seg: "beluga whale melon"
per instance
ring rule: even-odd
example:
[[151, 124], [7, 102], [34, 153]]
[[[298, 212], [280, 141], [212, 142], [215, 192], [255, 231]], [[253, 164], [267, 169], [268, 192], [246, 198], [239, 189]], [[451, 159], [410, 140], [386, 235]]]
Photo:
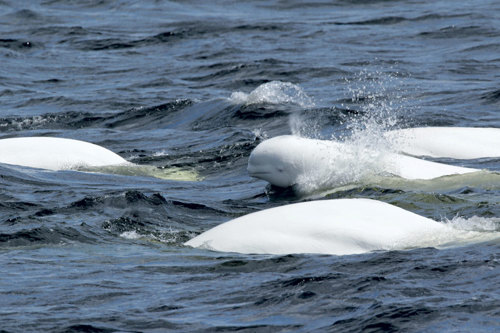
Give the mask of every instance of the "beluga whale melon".
[[357, 254], [385, 250], [402, 250], [414, 248], [448, 246], [498, 238], [498, 233], [475, 232], [456, 229], [447, 224], [434, 221], [390, 204], [370, 199], [335, 199], [304, 202], [263, 210], [240, 217], [217, 226], [186, 242], [185, 245], [197, 248], [225, 252], [232, 252], [248, 254], [285, 254], [308, 253], [339, 255]]

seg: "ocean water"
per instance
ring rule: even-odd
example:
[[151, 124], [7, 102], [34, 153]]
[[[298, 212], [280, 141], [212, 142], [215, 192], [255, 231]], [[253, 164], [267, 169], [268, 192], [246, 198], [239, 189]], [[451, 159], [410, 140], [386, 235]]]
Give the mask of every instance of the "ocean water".
[[323, 332], [497, 332], [500, 328], [500, 242], [496, 240], [443, 249], [424, 248], [346, 256], [299, 254], [282, 256], [221, 253], [185, 247], [184, 242], [216, 225], [251, 212], [300, 201], [360, 197], [382, 200], [441, 222], [451, 221], [462, 228], [486, 233], [500, 231], [500, 160], [496, 158], [461, 161], [442, 159], [438, 161], [494, 171], [480, 177], [451, 177], [438, 182], [370, 181], [324, 190], [310, 183], [306, 193], [270, 187], [266, 182], [249, 177], [246, 170], [249, 153], [263, 139], [286, 134], [373, 144], [385, 130], [418, 126], [455, 126], [500, 127], [500, 2], [491, 0], [465, 2], [449, 1], [207, 1], [125, 0], [78, 1], [56, 0], [34, 1], [0, 0], [0, 137], [51, 136], [79, 139], [102, 145], [143, 168], [138, 173], [129, 170], [51, 171], [0, 164], [0, 332], [162, 332], [166, 331]]

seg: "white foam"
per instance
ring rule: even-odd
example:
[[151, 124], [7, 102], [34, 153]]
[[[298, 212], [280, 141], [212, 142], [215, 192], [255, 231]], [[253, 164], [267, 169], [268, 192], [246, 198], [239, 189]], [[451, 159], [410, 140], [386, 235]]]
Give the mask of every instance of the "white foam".
[[127, 231], [120, 234], [120, 237], [127, 239], [136, 240], [134, 239], [139, 239], [143, 237], [134, 230], [130, 231]]
[[163, 150], [159, 151], [158, 151], [152, 154], [154, 155], [151, 156], [155, 157], [158, 157], [169, 156], [169, 153], [167, 151]]
[[275, 104], [295, 104], [305, 108], [315, 107], [313, 99], [306, 94], [301, 87], [290, 82], [272, 81], [271, 82], [265, 83], [259, 86], [248, 94], [243, 92], [233, 92], [229, 99], [232, 103], [249, 105], [262, 103]]
[[481, 232], [491, 232], [500, 231], [500, 218], [496, 217], [492, 218], [481, 217], [475, 216], [468, 218], [458, 216], [451, 219], [445, 219], [444, 222], [454, 228], [458, 230], [470, 231]]
[[256, 128], [258, 129], [253, 129], [252, 132], [254, 134], [255, 138], [262, 139], [264, 140], [268, 138], [268, 135], [266, 131], [261, 128]]
[[54, 116], [46, 117], [38, 116], [34, 116], [32, 117], [24, 118], [17, 120], [13, 120], [9, 122], [1, 123], [0, 124], [0, 128], [6, 128], [10, 127], [14, 128], [18, 130], [22, 130], [42, 126], [50, 122], [53, 122], [56, 117]]
[[496, 240], [500, 239], [500, 218], [489, 218], [474, 216], [469, 218], [460, 217], [456, 217], [450, 220], [446, 218], [442, 223], [443, 225], [448, 227], [448, 231], [443, 233], [438, 233], [431, 235], [428, 240], [431, 244], [430, 246], [441, 248], [453, 247]]
[[133, 240], [137, 240], [139, 239], [144, 241], [165, 243], [168, 244], [178, 244], [180, 240], [179, 239], [185, 237], [185, 232], [181, 230], [174, 229], [170, 227], [167, 231], [138, 232], [134, 230], [122, 232], [119, 236], [126, 239]]

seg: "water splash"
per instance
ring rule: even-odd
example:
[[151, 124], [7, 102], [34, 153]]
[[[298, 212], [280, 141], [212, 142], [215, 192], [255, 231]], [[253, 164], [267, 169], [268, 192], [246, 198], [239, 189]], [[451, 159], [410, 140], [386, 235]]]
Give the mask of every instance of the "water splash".
[[126, 231], [120, 234], [120, 237], [127, 239], [134, 240], [139, 239], [143, 236], [139, 234], [134, 230], [131, 231]]
[[291, 131], [292, 135], [309, 138], [321, 139], [321, 130], [320, 119], [316, 119], [306, 118], [303, 113], [298, 112], [294, 112], [289, 115], [289, 127]]
[[444, 222], [449, 225], [455, 229], [467, 231], [482, 232], [496, 232], [500, 231], [500, 218], [495, 217], [493, 218], [487, 218], [483, 217], [475, 216], [468, 218], [458, 216], [451, 219], [445, 219]]
[[[406, 87], [399, 77], [397, 72], [393, 73], [389, 73], [378, 71], [373, 72], [361, 71], [350, 80], [346, 79], [348, 84], [347, 89], [349, 96], [340, 107], [348, 109], [355, 107], [360, 111], [346, 126], [350, 135], [349, 139], [374, 146], [381, 144], [386, 147], [387, 143], [383, 138], [382, 134], [388, 130], [402, 127], [410, 120], [413, 106], [410, 106], [406, 93]], [[339, 139], [345, 139], [345, 137], [336, 138]]]
[[[366, 73], [355, 79], [347, 89], [352, 103], [359, 103], [357, 107], [362, 109], [363, 115], [352, 118], [346, 127], [348, 133], [334, 133], [330, 140], [343, 143], [335, 147], [339, 151], [322, 158], [328, 162], [322, 166], [332, 166], [330, 167], [313, 169], [299, 179], [296, 189], [300, 194], [308, 193], [320, 189], [342, 186], [359, 183], [369, 174], [377, 173], [380, 163], [377, 163], [388, 149], [388, 145], [382, 134], [387, 126], [387, 122], [383, 118], [388, 119], [392, 124], [392, 118], [383, 116], [391, 113], [390, 103], [383, 102], [385, 87], [383, 80], [377, 84], [366, 85], [367, 75]], [[316, 137], [315, 133], [320, 130], [314, 123], [303, 121], [299, 114], [290, 116], [290, 126], [294, 135], [312, 137]]]
[[133, 230], [125, 231], [119, 234], [119, 237], [129, 240], [141, 240], [147, 242], [158, 243], [162, 243], [177, 246], [192, 238], [196, 235], [188, 231], [177, 229], [169, 228], [165, 231], [155, 230]]
[[435, 234], [427, 241], [436, 243], [434, 245], [430, 245], [438, 248], [445, 248], [468, 245], [477, 243], [481, 243], [498, 240], [500, 237], [500, 218], [489, 218], [475, 216], [468, 218], [460, 217], [456, 217], [450, 220], [446, 219], [442, 222], [448, 227], [448, 232]]
[[[367, 145], [377, 147], [386, 147], [389, 143], [385, 141], [382, 134], [388, 130], [404, 127], [411, 121], [415, 107], [411, 102], [408, 85], [403, 81], [399, 72], [375, 71], [362, 70], [349, 78], [345, 78], [345, 84], [337, 89], [343, 89], [346, 97], [340, 100], [340, 104], [326, 109], [319, 109], [315, 117], [308, 116], [302, 112], [295, 112], [290, 115], [289, 123], [292, 134], [304, 137], [322, 139], [329, 139], [337, 141], [349, 141], [361, 146]], [[324, 132], [324, 118], [328, 112], [337, 113], [339, 123], [334, 124], [331, 130]]]
[[356, 185], [368, 183], [370, 179], [384, 173], [387, 165], [386, 156], [386, 151], [375, 149], [359, 143], [342, 143], [330, 142], [331, 149], [325, 149], [317, 153], [319, 154], [314, 158], [315, 164], [307, 168], [307, 172], [302, 173], [298, 178], [294, 188], [298, 195], [306, 195], [320, 190], [336, 188], [351, 185]]
[[264, 129], [260, 128], [255, 128], [257, 129], [253, 129], [252, 132], [254, 135], [256, 139], [263, 140], [268, 139], [268, 135], [266, 131]]
[[301, 87], [290, 82], [272, 81], [271, 82], [265, 83], [259, 86], [248, 94], [243, 92], [233, 92], [229, 99], [232, 103], [249, 105], [262, 103], [275, 104], [294, 104], [304, 108], [310, 108], [315, 106], [313, 99], [307, 95]]
[[[331, 165], [336, 167], [334, 173], [323, 170], [318, 170], [302, 178], [297, 188], [302, 193], [307, 193], [315, 190], [365, 182], [376, 175], [383, 175], [386, 156], [397, 151], [395, 143], [383, 134], [389, 130], [404, 127], [412, 111], [407, 95], [406, 87], [399, 77], [399, 73], [390, 73], [378, 71], [370, 72], [365, 70], [360, 72], [350, 79], [346, 79], [347, 87], [345, 88], [348, 96], [340, 106], [343, 110], [356, 110], [343, 126], [344, 131], [337, 131], [331, 135], [330, 140], [343, 143], [340, 153], [342, 157], [342, 163], [332, 160]], [[312, 138], [319, 138], [321, 129], [320, 125], [310, 121], [305, 122], [299, 113], [290, 116], [290, 127], [294, 135]]]
[[396, 244], [395, 250], [399, 247], [404, 247], [405, 243], [414, 244], [408, 249], [419, 247], [434, 247], [439, 249], [443, 249], [470, 245], [474, 244], [500, 240], [500, 218], [487, 218], [474, 216], [469, 218], [460, 217], [456, 217], [450, 220], [446, 219], [440, 222], [445, 228], [428, 233], [426, 237], [421, 237], [415, 240], [412, 235], [407, 239], [402, 239], [400, 243]]

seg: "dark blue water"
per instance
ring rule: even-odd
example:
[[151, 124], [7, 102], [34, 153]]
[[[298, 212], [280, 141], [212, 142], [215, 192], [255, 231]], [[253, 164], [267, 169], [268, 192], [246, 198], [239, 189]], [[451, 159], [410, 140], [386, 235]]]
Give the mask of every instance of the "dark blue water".
[[[384, 129], [413, 126], [461, 126], [500, 127], [500, 3], [496, 1], [244, 1], [70, 1], [62, 0], [28, 1], [0, 0], [0, 137], [53, 136], [85, 140], [111, 149], [130, 161], [162, 171], [175, 168], [199, 175], [198, 180], [180, 181], [150, 176], [66, 171], [54, 172], [0, 164], [0, 329], [4, 332], [50, 332], [283, 331], [493, 332], [500, 330], [500, 242], [494, 241], [446, 249], [429, 248], [348, 256], [304, 255], [273, 256], [220, 253], [194, 249], [181, 245], [192, 237], [230, 219], [262, 209], [304, 200], [293, 191], [274, 189], [246, 174], [248, 154], [263, 138], [292, 133], [321, 138], [344, 137], [369, 123]], [[400, 187], [368, 183], [317, 195], [316, 199], [347, 197], [367, 197], [385, 201], [437, 220], [462, 218], [474, 228], [500, 231], [500, 186], [497, 176], [481, 182], [464, 179], [440, 186]], [[467, 166], [500, 170], [498, 158], [469, 161]]]

